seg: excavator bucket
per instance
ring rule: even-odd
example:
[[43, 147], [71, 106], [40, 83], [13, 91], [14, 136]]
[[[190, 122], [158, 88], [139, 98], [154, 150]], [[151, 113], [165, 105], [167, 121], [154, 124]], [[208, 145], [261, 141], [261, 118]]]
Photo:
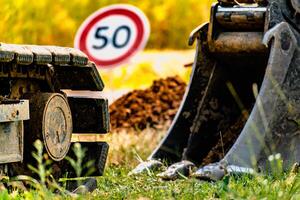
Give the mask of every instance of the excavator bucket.
[[[197, 38], [197, 48], [192, 75], [181, 106], [166, 136], [146, 161], [138, 165], [131, 173], [135, 174], [159, 166], [164, 162], [171, 166], [166, 172], [159, 174], [162, 178], [173, 179], [179, 172], [187, 176], [195, 166], [200, 167], [193, 175], [198, 178], [217, 180], [221, 178], [228, 172], [232, 173], [251, 172], [255, 170], [268, 170], [268, 156], [280, 153], [284, 168], [288, 168], [300, 159], [299, 130], [300, 69], [298, 66], [300, 59], [298, 43], [299, 33], [299, 13], [300, 5], [297, 0], [262, 0], [258, 1], [246, 0], [241, 1], [227, 0], [221, 0], [212, 6], [210, 22], [200, 26], [193, 31], [188, 42], [192, 44]], [[212, 156], [219, 145], [222, 149], [222, 155]], [[225, 136], [230, 138], [230, 141], [222, 140]]]

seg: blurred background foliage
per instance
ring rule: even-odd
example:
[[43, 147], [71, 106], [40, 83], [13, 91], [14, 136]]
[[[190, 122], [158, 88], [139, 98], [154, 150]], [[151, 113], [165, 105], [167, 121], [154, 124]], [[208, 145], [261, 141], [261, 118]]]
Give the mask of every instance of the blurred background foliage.
[[193, 57], [194, 51], [183, 51], [179, 50], [189, 48], [187, 44], [189, 34], [194, 28], [208, 20], [211, 6], [213, 0], [54, 0], [42, 0], [38, 1], [20, 0], [0, 0], [1, 7], [0, 12], [1, 17], [0, 24], [0, 42], [22, 44], [30, 44], [51, 45], [68, 46], [72, 47], [76, 32], [84, 20], [93, 12], [105, 6], [118, 3], [125, 3], [134, 5], [141, 9], [149, 19], [151, 27], [151, 31], [150, 38], [147, 45], [147, 50], [134, 57], [128, 62], [119, 67], [110, 70], [100, 69], [101, 76], [106, 84], [106, 90], [112, 90], [145, 88], [151, 85], [153, 80], [169, 76], [178, 75], [187, 82], [189, 79], [190, 69], [183, 68], [183, 65], [193, 61]]
[[57, 1], [49, 0], [34, 1], [24, 0], [0, 0], [1, 9], [0, 32], [0, 41], [8, 43], [21, 43], [46, 44], [68, 46], [73, 46], [73, 40], [76, 32], [82, 22], [93, 12], [107, 5], [118, 3], [128, 3], [136, 6], [143, 10], [148, 17], [151, 25], [151, 35], [147, 47], [149, 49], [183, 49], [188, 48], [187, 41], [189, 34], [194, 28], [208, 19], [212, 0], [119, 0], [55, 0]]

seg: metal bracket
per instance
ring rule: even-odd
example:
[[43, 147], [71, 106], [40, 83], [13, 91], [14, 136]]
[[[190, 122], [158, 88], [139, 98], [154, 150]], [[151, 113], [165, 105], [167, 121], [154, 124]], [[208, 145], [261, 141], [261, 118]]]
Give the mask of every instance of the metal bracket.
[[190, 34], [188, 42], [188, 45], [191, 46], [193, 45], [196, 39], [197, 38], [198, 38], [200, 30], [204, 29], [202, 28], [208, 25], [208, 23], [204, 23], [194, 29]]
[[29, 120], [29, 102], [26, 100], [22, 100], [18, 103], [0, 104], [0, 159], [0, 163], [21, 162], [23, 159], [23, 130], [23, 120]]

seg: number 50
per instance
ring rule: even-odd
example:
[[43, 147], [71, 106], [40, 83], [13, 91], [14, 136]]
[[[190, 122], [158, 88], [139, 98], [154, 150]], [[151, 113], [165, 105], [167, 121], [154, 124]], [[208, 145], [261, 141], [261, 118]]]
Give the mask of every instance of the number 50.
[[[95, 36], [96, 39], [101, 40], [100, 44], [94, 45], [92, 47], [97, 50], [100, 50], [106, 47], [109, 43], [111, 41], [113, 47], [118, 48], [122, 48], [126, 46], [129, 42], [131, 35], [131, 31], [129, 27], [125, 25], [118, 27], [113, 34], [112, 39], [110, 41], [109, 38], [103, 34], [110, 28], [108, 26], [104, 26], [100, 27], [97, 28], [94, 36]], [[122, 42], [121, 40], [121, 43], [118, 39], [119, 33], [122, 31], [126, 32], [126, 39]]]

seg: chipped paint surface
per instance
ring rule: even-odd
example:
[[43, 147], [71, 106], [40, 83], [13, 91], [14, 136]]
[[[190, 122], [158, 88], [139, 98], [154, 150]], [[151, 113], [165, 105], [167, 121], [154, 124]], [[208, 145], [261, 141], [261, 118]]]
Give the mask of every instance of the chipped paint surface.
[[14, 162], [19, 162], [23, 160], [23, 122], [21, 121], [17, 121], [15, 122], [8, 122], [0, 123], [0, 164]]
[[4, 103], [0, 104], [0, 123], [3, 122], [12, 122], [24, 120], [28, 120], [29, 118], [29, 104], [28, 100], [23, 100], [17, 103], [7, 103], [9, 104]]
[[5, 163], [15, 162], [19, 162], [23, 160], [23, 120], [29, 120], [29, 104], [28, 100], [22, 100], [18, 102], [17, 101], [13, 102], [5, 102], [0, 103], [0, 160], [0, 164]]

